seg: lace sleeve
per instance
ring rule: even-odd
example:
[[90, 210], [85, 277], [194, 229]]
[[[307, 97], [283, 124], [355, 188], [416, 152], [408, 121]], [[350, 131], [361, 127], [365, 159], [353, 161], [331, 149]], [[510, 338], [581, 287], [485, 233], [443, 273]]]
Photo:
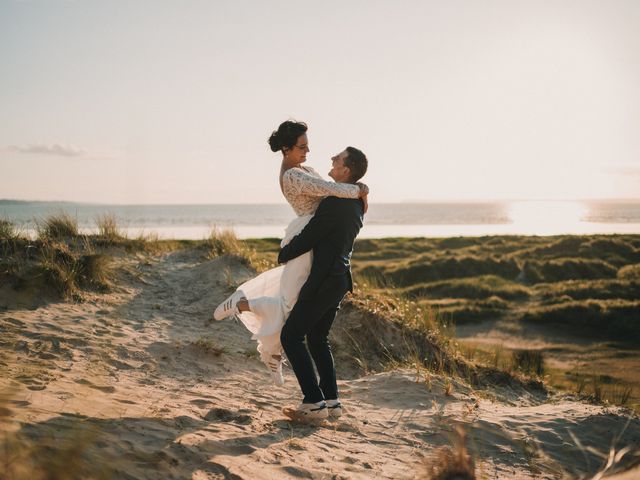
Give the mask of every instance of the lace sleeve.
[[318, 197], [334, 196], [342, 198], [358, 198], [360, 194], [360, 186], [346, 183], [338, 183], [324, 180], [317, 174], [310, 173], [298, 168], [291, 168], [284, 173], [283, 181], [287, 183], [289, 187], [297, 193], [303, 195]]

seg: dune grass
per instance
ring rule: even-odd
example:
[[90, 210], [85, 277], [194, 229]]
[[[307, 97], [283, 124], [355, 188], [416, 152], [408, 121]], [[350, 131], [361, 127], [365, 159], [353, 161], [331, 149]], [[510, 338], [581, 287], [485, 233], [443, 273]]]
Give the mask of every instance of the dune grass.
[[43, 240], [58, 240], [69, 239], [77, 237], [79, 234], [77, 219], [66, 212], [60, 212], [60, 213], [49, 216], [37, 222], [37, 229], [38, 237]]
[[424, 471], [418, 475], [418, 479], [431, 480], [476, 480], [476, 470], [475, 463], [467, 447], [467, 436], [466, 432], [462, 426], [456, 426], [452, 433], [451, 446], [446, 446], [437, 450], [435, 454], [427, 458], [425, 462]]
[[[66, 213], [51, 215], [38, 223], [38, 238], [32, 239], [15, 234], [0, 239], [0, 274], [16, 291], [30, 291], [35, 298], [52, 295], [61, 299], [82, 301], [82, 290], [107, 291], [115, 284], [114, 273], [111, 267], [112, 254], [103, 247], [110, 246], [120, 247], [128, 251], [134, 250], [151, 251], [159, 249], [160, 241], [143, 238], [130, 240], [119, 235], [117, 225], [109, 218], [104, 223], [105, 229], [99, 235], [82, 235], [78, 233], [76, 220]], [[104, 234], [110, 234], [106, 243]]]
[[[527, 328], [542, 327], [553, 336], [555, 331], [564, 338], [575, 336], [577, 356], [581, 342], [615, 340], [622, 349], [634, 348], [640, 333], [640, 235], [586, 235], [582, 236], [523, 237], [516, 236], [459, 237], [438, 239], [367, 239], [356, 242], [352, 263], [357, 285], [370, 287], [380, 295], [398, 293], [422, 308], [435, 310], [442, 323], [463, 325], [491, 321], [491, 325], [511, 325], [516, 332], [521, 324]], [[459, 353], [473, 362], [526, 377], [543, 378], [550, 384], [569, 391], [575, 391], [575, 382], [550, 380], [565, 374], [549, 364], [548, 359], [557, 357], [554, 352], [514, 351], [493, 345], [471, 346], [461, 343]], [[589, 377], [584, 387], [590, 395], [612, 403], [634, 405], [638, 398], [638, 388], [631, 388], [631, 374], [616, 376], [609, 385]], [[598, 365], [613, 367], [620, 362], [605, 355], [615, 355], [617, 347], [611, 346]], [[563, 350], [562, 358], [566, 358], [574, 350]], [[367, 342], [355, 335], [366, 351]], [[369, 368], [376, 363], [368, 358]], [[635, 365], [631, 358], [627, 365]]]
[[418, 297], [431, 298], [453, 298], [486, 299], [490, 297], [496, 297], [508, 300], [524, 300], [530, 298], [530, 293], [529, 288], [512, 281], [493, 275], [481, 275], [469, 278], [460, 278], [415, 284], [404, 289], [403, 292], [409, 296], [414, 298]]
[[0, 240], [9, 240], [14, 238], [17, 236], [17, 232], [13, 223], [6, 219], [0, 218]]
[[539, 284], [535, 286], [535, 292], [541, 295], [543, 303], [558, 303], [568, 300], [583, 300], [594, 299], [606, 300], [611, 299], [634, 300], [640, 299], [640, 282], [633, 279], [618, 278], [610, 280], [574, 280], [562, 282]]
[[239, 240], [232, 229], [221, 229], [214, 226], [211, 232], [205, 243], [209, 250], [208, 255], [211, 259], [223, 255], [234, 255], [242, 258], [246, 252], [245, 246], [241, 240]]
[[608, 403], [616, 405], [628, 406], [640, 413], [640, 404], [634, 403], [633, 399], [638, 389], [638, 384], [634, 385], [628, 382], [621, 381], [615, 377], [611, 375], [600, 373], [591, 370], [587, 367], [565, 371], [554, 369], [548, 369], [547, 372], [549, 384], [557, 388], [572, 392], [582, 398], [598, 403]]
[[214, 227], [209, 236], [204, 242], [207, 253], [207, 258], [213, 258], [224, 255], [229, 255], [235, 257], [258, 272], [260, 273], [276, 266], [275, 257], [273, 254], [258, 251], [254, 245], [263, 246], [267, 244], [263, 241], [254, 241], [253, 244], [243, 240], [238, 239], [233, 230], [229, 229], [221, 229]]
[[640, 281], [640, 263], [636, 264], [626, 265], [618, 270], [617, 277], [623, 280], [634, 281]]
[[115, 215], [111, 213], [103, 213], [105, 214], [98, 215], [95, 220], [98, 228], [98, 236], [108, 242], [115, 243], [124, 239], [126, 236], [119, 227]]
[[543, 376], [545, 370], [544, 353], [540, 350], [521, 349], [523, 350], [517, 350], [512, 353], [513, 365], [517, 370], [529, 375], [534, 375], [539, 377]]
[[45, 242], [40, 245], [40, 261], [38, 267], [45, 280], [46, 284], [50, 286], [58, 293], [60, 297], [66, 299], [73, 298], [78, 289], [77, 284], [80, 271], [80, 267], [76, 256], [72, 254], [66, 245]]
[[598, 300], [568, 301], [557, 304], [530, 308], [519, 316], [521, 321], [535, 323], [539, 325], [544, 324], [559, 326], [565, 329], [571, 329], [577, 337], [584, 336], [597, 336], [614, 339], [623, 340], [627, 339], [631, 341], [640, 338], [640, 300], [634, 301], [614, 299], [612, 300]]

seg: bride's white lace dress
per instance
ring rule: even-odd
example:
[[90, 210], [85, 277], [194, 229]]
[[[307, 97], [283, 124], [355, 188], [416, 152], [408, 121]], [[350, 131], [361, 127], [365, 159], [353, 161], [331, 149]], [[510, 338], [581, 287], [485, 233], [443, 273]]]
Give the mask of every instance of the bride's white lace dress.
[[[284, 323], [296, 301], [301, 288], [307, 279], [310, 271], [312, 260], [312, 252], [307, 252], [283, 265], [267, 271], [244, 283], [238, 287], [248, 299], [251, 311], [239, 313], [238, 317], [257, 341], [257, 349], [263, 362], [268, 363], [274, 355], [280, 355], [282, 351], [280, 340], [280, 332]], [[328, 196], [335, 196], [343, 198], [359, 198], [360, 190], [358, 185], [326, 181], [311, 167], [289, 168], [282, 176], [282, 190], [285, 197], [294, 210], [297, 216], [286, 228], [281, 247], [285, 245], [302, 230], [312, 217], [322, 199]]]

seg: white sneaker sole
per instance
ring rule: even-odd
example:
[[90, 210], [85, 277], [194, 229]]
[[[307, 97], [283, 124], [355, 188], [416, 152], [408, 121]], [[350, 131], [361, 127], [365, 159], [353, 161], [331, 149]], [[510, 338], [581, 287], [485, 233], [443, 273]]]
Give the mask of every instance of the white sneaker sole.
[[286, 407], [282, 409], [283, 414], [292, 420], [300, 423], [315, 424], [320, 423], [327, 419], [328, 419], [328, 412], [326, 407], [316, 411], [302, 411], [296, 408], [292, 407]]
[[330, 418], [338, 418], [342, 416], [343, 412], [343, 407], [341, 406], [333, 407], [327, 406], [329, 419]]

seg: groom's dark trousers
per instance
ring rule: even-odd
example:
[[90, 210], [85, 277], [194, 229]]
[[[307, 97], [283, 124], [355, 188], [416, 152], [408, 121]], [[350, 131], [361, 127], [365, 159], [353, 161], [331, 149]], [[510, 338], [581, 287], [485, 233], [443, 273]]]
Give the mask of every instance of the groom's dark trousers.
[[[279, 263], [284, 263], [313, 249], [313, 262], [308, 280], [302, 287], [298, 298], [281, 332], [281, 343], [294, 371], [304, 396], [303, 403], [314, 403], [326, 399], [338, 399], [335, 368], [328, 335], [341, 301], [346, 293], [352, 290], [350, 260], [354, 241], [362, 226], [364, 210], [362, 201], [358, 199], [342, 199], [328, 196], [320, 204], [314, 216], [303, 230], [281, 250], [278, 259]], [[314, 369], [314, 362], [320, 379], [319, 384]]]

